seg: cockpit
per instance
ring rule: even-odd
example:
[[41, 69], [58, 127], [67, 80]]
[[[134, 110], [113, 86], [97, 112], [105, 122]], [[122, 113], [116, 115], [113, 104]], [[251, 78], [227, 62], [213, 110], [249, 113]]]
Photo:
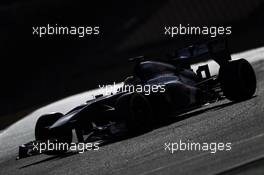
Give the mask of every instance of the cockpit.
[[176, 70], [176, 67], [172, 65], [165, 63], [154, 61], [145, 61], [140, 63], [136, 66], [134, 71], [136, 76], [143, 80], [147, 80], [159, 75], [164, 74], [174, 74]]

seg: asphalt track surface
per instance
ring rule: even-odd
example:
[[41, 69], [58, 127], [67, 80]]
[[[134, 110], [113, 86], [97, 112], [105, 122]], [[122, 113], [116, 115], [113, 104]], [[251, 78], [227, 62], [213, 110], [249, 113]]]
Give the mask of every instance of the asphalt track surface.
[[[258, 85], [256, 96], [249, 100], [238, 103], [233, 103], [227, 100], [208, 105], [202, 108], [191, 112], [183, 116], [181, 120], [156, 129], [148, 133], [101, 147], [98, 151], [88, 151], [82, 154], [67, 155], [63, 157], [40, 155], [19, 160], [15, 160], [18, 150], [18, 146], [29, 141], [34, 139], [34, 128], [37, 118], [42, 114], [55, 111], [66, 112], [75, 106], [84, 102], [99, 91], [91, 91], [73, 96], [46, 106], [35, 111], [9, 127], [3, 131], [0, 131], [0, 174], [110, 174], [216, 174], [220, 173], [227, 174], [264, 174], [264, 65], [264, 61], [260, 60], [264, 58], [264, 48], [257, 49], [234, 55], [235, 58], [244, 57], [252, 62], [257, 76]], [[190, 141], [194, 142], [207, 143], [231, 142], [232, 149], [229, 151], [219, 151], [214, 154], [209, 151], [176, 151], [172, 154], [165, 150], [164, 144], [170, 142], [179, 142], [179, 140], [186, 142]]]

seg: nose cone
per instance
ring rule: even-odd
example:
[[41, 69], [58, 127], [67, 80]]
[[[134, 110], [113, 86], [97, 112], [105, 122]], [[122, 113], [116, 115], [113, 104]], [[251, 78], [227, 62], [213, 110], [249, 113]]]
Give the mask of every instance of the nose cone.
[[73, 119], [76, 115], [78, 113], [69, 113], [62, 117], [58, 120], [52, 125], [48, 128], [51, 130], [58, 129], [58, 128], [65, 127], [71, 123], [72, 120], [73, 122]]

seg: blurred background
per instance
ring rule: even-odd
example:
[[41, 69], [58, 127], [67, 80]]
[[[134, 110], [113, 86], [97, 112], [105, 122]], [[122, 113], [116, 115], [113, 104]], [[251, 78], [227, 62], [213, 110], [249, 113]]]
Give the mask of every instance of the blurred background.
[[[74, 0], [5, 0], [0, 2], [0, 48], [1, 64], [0, 75], [1, 79], [0, 104], [0, 117], [10, 122], [16, 119], [8, 116], [22, 115], [30, 110], [67, 96], [95, 88], [99, 85], [121, 81], [131, 72], [132, 66], [127, 60], [131, 57], [142, 55], [161, 55], [172, 51], [177, 48], [201, 39], [199, 36], [181, 36], [170, 38], [163, 35], [165, 26], [176, 26], [180, 24], [219, 26], [232, 26], [232, 35], [228, 38], [230, 50], [233, 53], [264, 46], [264, 0], [258, 0], [182, 0], [168, 0], [144, 1], [140, 0], [114, 1], [105, 1], [101, 0], [85, 2]], [[44, 26], [48, 24], [56, 24], [64, 26], [100, 26], [100, 35], [82, 38], [74, 36], [45, 36], [41, 38], [32, 35], [32, 26]]]

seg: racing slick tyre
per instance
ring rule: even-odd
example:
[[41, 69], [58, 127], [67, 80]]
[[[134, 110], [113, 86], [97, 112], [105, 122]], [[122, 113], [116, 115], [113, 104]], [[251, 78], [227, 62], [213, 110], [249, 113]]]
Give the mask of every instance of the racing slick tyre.
[[128, 128], [128, 132], [131, 133], [136, 134], [144, 132], [150, 130], [151, 128], [152, 109], [150, 104], [148, 100], [142, 95], [138, 93], [132, 93], [128, 94], [125, 94], [121, 96], [117, 99], [116, 108], [120, 115], [125, 117], [126, 123]]
[[256, 78], [255, 73], [251, 65], [247, 60], [243, 59], [239, 59], [239, 60], [232, 61], [220, 67], [219, 74], [219, 78], [221, 87], [226, 98], [232, 101], [240, 101], [245, 100], [251, 98], [254, 94], [256, 90]]
[[[57, 120], [63, 116], [63, 114], [59, 113], [54, 113], [52, 114], [47, 114], [40, 117], [39, 118], [37, 121], [35, 128], [35, 139], [44, 143], [48, 141], [49, 140], [53, 143], [61, 143], [66, 144], [64, 143], [70, 144], [72, 140], [72, 131], [69, 129], [67, 129], [52, 131], [49, 130], [48, 127], [55, 123]], [[68, 151], [64, 146], [62, 149], [59, 149], [49, 150], [44, 153], [49, 154], [55, 155], [64, 153]]]

